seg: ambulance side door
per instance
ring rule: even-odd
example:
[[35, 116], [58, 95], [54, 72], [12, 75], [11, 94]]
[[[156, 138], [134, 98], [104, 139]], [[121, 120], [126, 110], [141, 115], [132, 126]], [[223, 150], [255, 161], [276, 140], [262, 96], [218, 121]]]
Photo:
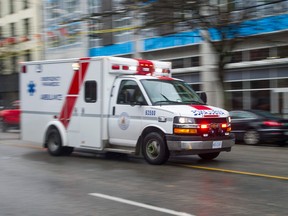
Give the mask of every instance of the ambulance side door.
[[100, 72], [103, 64], [99, 61], [91, 61], [86, 74], [85, 78], [83, 82], [83, 86], [78, 99], [77, 110], [78, 110], [79, 124], [80, 147], [94, 149], [102, 149], [102, 113], [101, 109], [102, 97], [101, 91], [103, 87], [101, 82], [103, 74]]
[[142, 122], [144, 110], [144, 106], [147, 104], [140, 89], [138, 84], [135, 80], [126, 78], [116, 80], [114, 90], [111, 100], [111, 114], [109, 118], [109, 123], [108, 127], [109, 135], [109, 143], [111, 144], [123, 146], [132, 147], [136, 146], [137, 141], [142, 131]]

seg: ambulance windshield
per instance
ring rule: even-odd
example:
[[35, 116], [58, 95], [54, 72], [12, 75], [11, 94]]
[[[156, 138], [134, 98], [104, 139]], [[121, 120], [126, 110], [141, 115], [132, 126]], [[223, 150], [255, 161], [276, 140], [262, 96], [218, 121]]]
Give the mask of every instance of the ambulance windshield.
[[181, 104], [205, 104], [189, 85], [183, 82], [178, 80], [152, 79], [142, 79], [141, 82], [147, 93], [153, 105], [158, 105]]

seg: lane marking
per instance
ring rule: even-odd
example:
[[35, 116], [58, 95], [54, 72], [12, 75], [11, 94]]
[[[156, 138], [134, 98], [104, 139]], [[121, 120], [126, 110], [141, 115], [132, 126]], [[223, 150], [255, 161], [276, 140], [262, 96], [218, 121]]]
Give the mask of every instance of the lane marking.
[[103, 194], [99, 193], [89, 193], [89, 195], [105, 199], [112, 200], [118, 202], [124, 203], [130, 205], [137, 206], [142, 208], [146, 208], [152, 210], [161, 212], [173, 215], [180, 216], [196, 216], [194, 215], [183, 212], [179, 212], [172, 210], [164, 208], [154, 206], [142, 203], [129, 200], [113, 196]]
[[253, 176], [269, 178], [285, 180], [288, 180], [288, 177], [282, 176], [278, 176], [265, 174], [249, 172], [242, 171], [232, 170], [217, 168], [206, 167], [202, 166], [198, 166], [190, 165], [180, 164], [180, 166], [191, 168], [198, 169], [213, 171], [223, 172], [237, 174]]

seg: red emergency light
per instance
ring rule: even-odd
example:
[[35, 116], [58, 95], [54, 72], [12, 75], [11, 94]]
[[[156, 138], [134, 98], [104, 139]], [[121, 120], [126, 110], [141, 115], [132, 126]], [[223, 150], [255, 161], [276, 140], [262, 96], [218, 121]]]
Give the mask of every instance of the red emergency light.
[[152, 61], [140, 59], [133, 59], [137, 61], [137, 62], [124, 63], [124, 64], [117, 62], [112, 63], [110, 67], [111, 67], [110, 73], [116, 74], [137, 75], [148, 75], [158, 77], [170, 77], [171, 75], [171, 71], [168, 64], [166, 63], [158, 63], [156, 60], [156, 64]]
[[26, 65], [23, 65], [22, 68], [22, 73], [26, 73], [27, 72]]
[[154, 71], [154, 64], [150, 61], [149, 60], [137, 59], [139, 63], [137, 70], [137, 74], [140, 75], [145, 75], [150, 74], [152, 75]]

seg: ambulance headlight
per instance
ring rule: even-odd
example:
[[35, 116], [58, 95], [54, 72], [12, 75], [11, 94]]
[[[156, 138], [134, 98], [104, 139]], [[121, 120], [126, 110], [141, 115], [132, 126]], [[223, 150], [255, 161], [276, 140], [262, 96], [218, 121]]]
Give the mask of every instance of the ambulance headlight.
[[181, 124], [195, 124], [195, 119], [190, 117], [175, 117], [174, 119], [174, 123]]

